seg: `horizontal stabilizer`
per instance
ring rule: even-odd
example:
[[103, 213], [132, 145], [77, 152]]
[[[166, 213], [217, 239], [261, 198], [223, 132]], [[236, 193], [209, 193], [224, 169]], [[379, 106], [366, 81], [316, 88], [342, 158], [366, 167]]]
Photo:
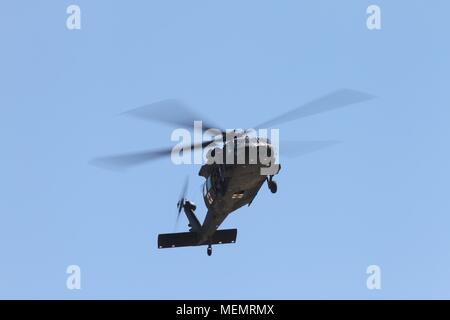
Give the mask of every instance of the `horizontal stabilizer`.
[[212, 237], [211, 242], [199, 242], [200, 234], [196, 232], [188, 232], [165, 234], [158, 234], [158, 248], [169, 248], [178, 247], [193, 246], [222, 244], [233, 243], [236, 241], [237, 233], [237, 229], [226, 229], [216, 231]]

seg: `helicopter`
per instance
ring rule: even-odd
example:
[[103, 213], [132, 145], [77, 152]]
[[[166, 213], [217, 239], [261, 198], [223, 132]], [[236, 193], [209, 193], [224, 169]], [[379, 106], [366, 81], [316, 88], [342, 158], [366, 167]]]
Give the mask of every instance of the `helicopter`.
[[[213, 245], [235, 243], [237, 236], [237, 229], [218, 229], [228, 215], [245, 205], [251, 205], [262, 186], [266, 183], [273, 194], [277, 192], [278, 187], [274, 177], [281, 171], [281, 166], [278, 162], [279, 156], [279, 146], [266, 137], [255, 137], [250, 134], [253, 130], [224, 130], [208, 121], [202, 120], [203, 125], [202, 130], [210, 135], [212, 139], [183, 146], [183, 150], [209, 149], [206, 163], [200, 167], [199, 176], [205, 178], [202, 189], [203, 198], [207, 212], [202, 224], [196, 216], [196, 204], [186, 198], [188, 179], [184, 182], [177, 204], [177, 223], [182, 210], [188, 221], [188, 232], [166, 233], [158, 234], [157, 245], [159, 249], [192, 246], [207, 246], [207, 255], [211, 257]], [[341, 89], [318, 98], [253, 127], [254, 128], [273, 128], [273, 126], [351, 105], [372, 99], [373, 95], [350, 89]], [[202, 118], [178, 100], [164, 100], [123, 112], [126, 115], [146, 120], [162, 122], [186, 128], [190, 128], [194, 122]], [[116, 168], [129, 168], [173, 154], [173, 147], [160, 149], [143, 151], [97, 158], [92, 161], [94, 165]], [[295, 155], [308, 153], [335, 144], [337, 141], [302, 141], [293, 143], [281, 151]]]

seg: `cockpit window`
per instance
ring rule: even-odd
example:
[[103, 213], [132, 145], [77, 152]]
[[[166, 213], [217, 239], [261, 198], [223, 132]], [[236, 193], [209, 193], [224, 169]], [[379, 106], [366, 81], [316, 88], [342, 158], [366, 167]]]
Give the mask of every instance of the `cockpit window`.
[[203, 194], [206, 198], [207, 193], [211, 190], [212, 186], [212, 182], [211, 177], [210, 175], [206, 180], [203, 187]]
[[206, 181], [203, 186], [203, 196], [206, 197], [208, 190], [207, 192]]
[[205, 182], [204, 184], [203, 191], [203, 195], [207, 200], [209, 204], [212, 204], [214, 200], [214, 192], [211, 192], [213, 187], [212, 182], [211, 176], [209, 176]]
[[209, 176], [206, 181], [206, 186], [208, 192], [212, 187], [212, 181], [211, 176]]

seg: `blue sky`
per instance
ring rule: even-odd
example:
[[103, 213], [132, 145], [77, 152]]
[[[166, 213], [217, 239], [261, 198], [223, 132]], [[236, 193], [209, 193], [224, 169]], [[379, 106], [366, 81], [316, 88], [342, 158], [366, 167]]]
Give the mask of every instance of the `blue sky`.
[[[102, 298], [175, 299], [256, 298], [278, 299], [323, 298], [391, 299], [400, 298], [450, 298], [450, 203], [448, 195], [450, 173], [448, 88], [450, 67], [447, 17], [450, 7], [447, 1], [255, 1], [75, 1], [7, 1], [0, 12], [0, 104], [2, 113], [0, 119], [0, 298]], [[191, 175], [189, 197], [199, 205], [197, 211], [202, 220], [205, 211], [200, 192], [201, 178], [197, 176], [199, 166], [175, 166], [167, 159], [125, 172], [112, 172], [89, 165], [91, 158], [108, 154], [170, 145], [170, 127], [117, 116], [125, 110], [166, 98], [180, 98], [226, 128], [248, 127], [338, 88], [350, 88], [371, 93], [378, 99], [280, 126], [280, 139], [340, 140], [339, 145], [295, 159], [283, 159], [275, 196], [264, 186], [251, 206], [231, 214], [222, 227], [239, 229], [237, 244], [216, 246], [212, 257], [207, 257], [204, 247], [163, 250], [156, 249], [156, 234], [173, 231], [176, 214], [176, 201], [185, 175]], [[66, 6], [75, 3], [82, 8], [82, 30], [66, 30]], [[371, 3], [381, 6], [382, 30], [369, 32], [366, 27], [366, 9]], [[366, 268], [374, 263], [382, 269], [382, 290], [366, 289]], [[66, 289], [66, 267], [73, 264], [81, 266], [81, 291]], [[185, 230], [184, 216], [179, 225], [179, 231]]]

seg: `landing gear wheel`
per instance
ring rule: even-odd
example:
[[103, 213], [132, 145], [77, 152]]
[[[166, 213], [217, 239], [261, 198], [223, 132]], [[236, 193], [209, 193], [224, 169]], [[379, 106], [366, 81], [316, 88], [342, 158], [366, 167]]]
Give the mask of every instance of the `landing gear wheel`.
[[210, 256], [212, 255], [212, 248], [210, 244], [207, 249], [207, 253], [209, 257]]
[[277, 191], [277, 183], [275, 181], [271, 180], [268, 181], [268, 186], [270, 190], [272, 193], [276, 193]]

